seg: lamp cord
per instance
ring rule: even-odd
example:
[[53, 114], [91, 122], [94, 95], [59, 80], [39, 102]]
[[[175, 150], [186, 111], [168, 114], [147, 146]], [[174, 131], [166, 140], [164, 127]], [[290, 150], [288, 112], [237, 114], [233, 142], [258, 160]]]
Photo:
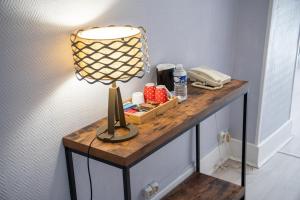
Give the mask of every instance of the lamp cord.
[[87, 155], [87, 162], [88, 174], [90, 186], [90, 200], [94, 199], [93, 198], [93, 189], [91, 176], [90, 169], [90, 151], [92, 144], [95, 140], [97, 137], [96, 135], [91, 142], [90, 142]]
[[[94, 199], [93, 198], [93, 189], [91, 176], [90, 169], [90, 150], [93, 143], [97, 137], [98, 135], [102, 134], [106, 131], [107, 131], [107, 129], [104, 131], [100, 133], [97, 133], [96, 135], [90, 143], [88, 148], [87, 157], [87, 162], [88, 174], [90, 186], [90, 200]], [[117, 120], [114, 125], [115, 125], [119, 122]]]

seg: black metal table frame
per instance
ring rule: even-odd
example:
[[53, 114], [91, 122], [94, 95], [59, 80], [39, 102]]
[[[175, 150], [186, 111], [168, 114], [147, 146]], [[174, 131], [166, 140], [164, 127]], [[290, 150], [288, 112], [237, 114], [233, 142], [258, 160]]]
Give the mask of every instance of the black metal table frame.
[[[130, 172], [130, 168], [161, 148], [181, 135], [192, 128], [193, 126], [185, 130], [180, 134], [179, 134], [160, 145], [150, 152], [135, 162], [128, 166], [122, 166], [103, 159], [98, 158], [83, 152], [79, 152], [75, 150], [65, 147], [65, 151], [67, 166], [69, 185], [71, 200], [77, 200], [77, 196], [76, 189], [74, 169], [73, 162], [72, 153], [74, 153], [87, 157], [89, 156], [90, 158], [115, 167], [122, 169], [123, 178], [124, 196], [124, 200], [131, 200]], [[243, 117], [242, 140], [242, 157], [241, 162], [242, 160], [241, 166], [242, 164], [241, 171], [241, 184], [245, 189], [246, 183], [246, 148], [247, 136], [246, 131], [247, 109], [247, 91], [241, 95], [243, 95]], [[195, 124], [196, 130], [195, 132], [196, 136], [196, 169], [195, 167], [196, 172], [200, 172], [200, 130], [199, 123], [215, 113], [235, 100], [241, 96], [238, 96], [220, 107], [213, 112], [208, 115], [203, 119]], [[246, 198], [244, 197], [241, 199], [243, 200]]]

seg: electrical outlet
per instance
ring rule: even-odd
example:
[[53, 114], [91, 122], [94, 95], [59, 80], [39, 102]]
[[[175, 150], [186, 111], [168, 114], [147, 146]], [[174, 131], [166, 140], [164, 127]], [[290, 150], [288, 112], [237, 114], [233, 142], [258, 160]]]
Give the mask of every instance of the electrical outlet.
[[144, 196], [146, 200], [150, 200], [154, 195], [158, 193], [159, 189], [159, 185], [157, 181], [156, 183], [155, 181], [151, 183], [144, 188]]
[[231, 141], [231, 136], [229, 132], [227, 131], [221, 131], [218, 135], [218, 142], [219, 144], [228, 143]]
[[159, 189], [159, 183], [158, 182], [154, 182], [150, 184], [153, 190], [154, 194], [158, 193]]
[[144, 188], [144, 192], [143, 190], [144, 194], [145, 200], [150, 200], [154, 195], [158, 193], [159, 189], [159, 183], [157, 182], [153, 182], [151, 183]]
[[226, 142], [229, 143], [231, 142], [231, 135], [227, 130], [226, 134], [225, 138], [226, 136]]
[[144, 196], [146, 200], [152, 199], [151, 198], [154, 194], [153, 188], [149, 185], [145, 188], [144, 189]]
[[218, 139], [217, 137], [218, 141], [219, 142], [217, 143], [222, 144], [226, 141], [226, 132], [225, 131], [221, 131], [218, 135]]

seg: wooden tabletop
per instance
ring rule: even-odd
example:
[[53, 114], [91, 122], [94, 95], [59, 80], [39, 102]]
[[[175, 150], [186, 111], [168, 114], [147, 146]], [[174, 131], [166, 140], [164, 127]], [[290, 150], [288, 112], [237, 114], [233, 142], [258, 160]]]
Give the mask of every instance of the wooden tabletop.
[[[166, 113], [149, 122], [137, 126], [139, 130], [139, 134], [134, 139], [119, 143], [107, 143], [97, 139], [94, 141], [90, 150], [90, 154], [92, 157], [107, 161], [119, 166], [130, 166], [154, 151], [160, 146], [165, 144], [169, 141], [173, 139], [194, 126], [232, 101], [247, 92], [248, 88], [248, 81], [233, 80], [232, 81], [219, 90], [211, 91], [188, 86], [188, 99], [173, 109], [168, 110]], [[77, 152], [86, 154], [90, 143], [95, 138], [97, 126], [107, 124], [107, 119], [105, 118], [64, 137], [63, 142], [64, 146]]]

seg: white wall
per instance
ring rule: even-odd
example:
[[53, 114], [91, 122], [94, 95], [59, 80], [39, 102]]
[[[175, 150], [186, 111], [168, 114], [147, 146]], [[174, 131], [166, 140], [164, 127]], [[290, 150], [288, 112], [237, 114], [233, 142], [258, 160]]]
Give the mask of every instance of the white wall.
[[[297, 135], [295, 136], [300, 136], [300, 111], [299, 113], [300, 107], [300, 31], [299, 29], [298, 48], [298, 56], [297, 60], [295, 64], [295, 72], [293, 89], [292, 104], [291, 110], [292, 126], [292, 134]], [[299, 28], [300, 30], [300, 25]]]
[[[248, 101], [247, 130], [248, 142], [255, 144], [248, 145], [249, 160], [253, 162], [255, 166], [261, 166], [277, 152], [291, 137], [291, 125], [290, 114], [292, 93], [296, 51], [300, 19], [300, 1], [296, 0], [254, 0], [252, 1], [240, 1], [236, 35], [237, 41], [235, 46], [236, 50], [235, 64], [233, 74], [234, 78], [249, 80], [250, 86]], [[241, 114], [242, 102], [240, 98], [231, 108], [230, 113], [230, 131], [236, 139], [240, 139], [242, 128], [241, 124], [242, 120], [242, 112]]]
[[274, 0], [273, 2], [272, 15], [270, 27], [270, 36], [267, 44], [268, 48], [266, 58], [266, 62], [264, 70], [263, 82], [261, 96], [261, 108], [259, 130], [259, 141], [262, 141], [271, 135], [285, 123], [290, 120], [290, 114], [292, 99], [292, 94], [294, 79], [294, 74], [299, 30], [300, 18], [300, 1], [294, 0]]
[[[75, 29], [85, 26], [116, 24], [130, 24], [143, 25], [148, 31], [150, 57], [153, 64], [164, 62], [182, 63], [187, 66], [195, 66], [199, 64], [205, 64], [213, 66], [226, 73], [232, 72], [234, 64], [234, 34], [236, 19], [237, 0], [224, 1], [220, 0], [189, 0], [185, 1], [177, 0], [153, 1], [130, 0], [122, 1], [114, 0], [106, 1], [92, 0], [64, 1], [22, 0], [3, 0], [0, 5], [0, 20], [1, 24], [0, 35], [1, 48], [0, 53], [1, 76], [0, 81], [0, 131], [1, 135], [0, 146], [0, 200], [13, 200], [17, 199], [32, 200], [69, 199], [68, 185], [63, 147], [61, 141], [62, 137], [97, 120], [106, 115], [108, 87], [99, 84], [91, 85], [84, 82], [79, 82], [74, 76], [69, 38], [69, 34]], [[229, 112], [228, 108], [218, 113], [218, 127], [213, 116], [201, 124], [201, 152], [202, 156], [214, 149], [217, 143], [216, 136], [218, 131], [229, 127]], [[189, 148], [191, 138], [187, 135], [176, 141], [183, 146], [179, 148], [171, 145], [162, 151], [162, 157], [154, 155], [153, 162], [137, 165], [138, 176], [143, 176], [148, 172], [141, 169], [155, 167], [157, 163], [164, 162], [173, 164], [172, 157], [176, 151], [182, 151], [182, 155], [186, 154]], [[164, 167], [160, 168], [168, 181], [173, 180], [184, 167], [191, 165], [192, 155], [187, 160], [184, 156], [180, 159], [176, 160], [180, 165]], [[118, 176], [118, 172], [108, 168], [107, 174], [112, 176], [110, 180], [103, 180], [102, 171], [97, 169], [100, 165], [93, 163], [92, 169], [99, 184], [99, 192], [103, 185], [104, 181], [108, 181], [108, 187], [120, 189], [120, 181], [113, 179], [114, 175]], [[128, 97], [133, 91], [141, 90], [143, 84], [149, 81], [153, 77], [147, 76], [143, 79], [135, 79], [126, 84], [120, 84], [124, 97]], [[133, 187], [135, 198], [139, 195], [140, 190], [148, 180], [135, 179]], [[85, 161], [75, 166], [80, 168], [83, 172], [79, 176], [85, 177], [86, 168]], [[85, 198], [89, 186], [84, 183], [81, 195]], [[109, 185], [114, 180], [119, 185]], [[162, 186], [169, 182], [160, 182]]]
[[[248, 142], [255, 143], [257, 132], [256, 132], [258, 113], [259, 98], [261, 75], [262, 71], [265, 42], [268, 20], [269, 0], [243, 0], [238, 2], [238, 20], [235, 33], [236, 42], [234, 47], [236, 52], [235, 61], [233, 72], [233, 77], [239, 79], [248, 80], [250, 89], [248, 96], [248, 103], [247, 128]], [[230, 130], [234, 138], [240, 139], [242, 131], [242, 98], [232, 105], [230, 121]]]

